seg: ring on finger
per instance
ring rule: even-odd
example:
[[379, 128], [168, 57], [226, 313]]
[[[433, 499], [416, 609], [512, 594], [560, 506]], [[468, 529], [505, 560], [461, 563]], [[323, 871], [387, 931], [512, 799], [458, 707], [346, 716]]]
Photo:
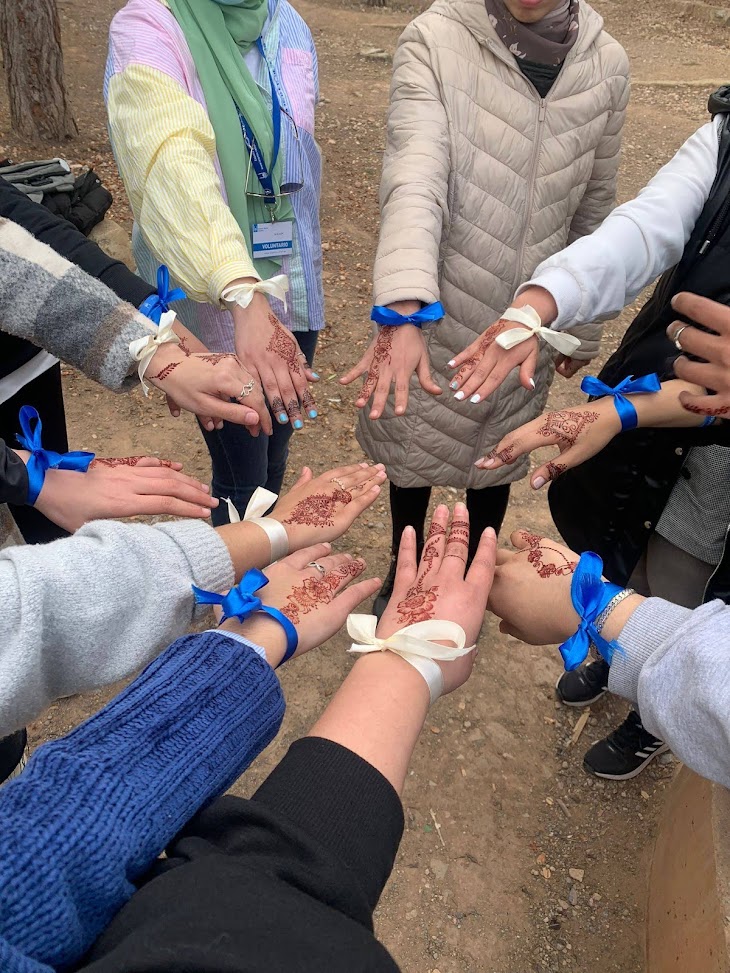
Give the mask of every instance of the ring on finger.
[[255, 382], [253, 379], [244, 385], [240, 394], [237, 398], [239, 399], [244, 398], [251, 394], [255, 388]]
[[680, 337], [682, 332], [689, 326], [685, 324], [680, 327], [674, 334], [673, 341], [675, 345], [678, 350], [683, 351], [680, 341]]
[[330, 481], [335, 483], [339, 486], [342, 491], [346, 491], [346, 488], [342, 481], [338, 478], [337, 477], [333, 477]]
[[308, 563], [307, 567], [314, 567], [323, 577], [326, 573], [326, 568], [321, 564], [315, 561], [313, 561]]

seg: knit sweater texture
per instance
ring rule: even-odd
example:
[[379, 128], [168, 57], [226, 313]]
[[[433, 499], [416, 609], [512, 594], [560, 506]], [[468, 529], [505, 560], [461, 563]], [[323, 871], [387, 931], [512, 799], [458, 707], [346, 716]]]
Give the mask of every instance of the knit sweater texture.
[[283, 719], [284, 703], [277, 677], [251, 646], [217, 633], [208, 632], [179, 639], [104, 709], [69, 734], [38, 749], [21, 776], [3, 788], [0, 798], [0, 969], [5, 973], [47, 973], [75, 965], [135, 890], [135, 884], [186, 822], [202, 807], [227, 789], [274, 736]]

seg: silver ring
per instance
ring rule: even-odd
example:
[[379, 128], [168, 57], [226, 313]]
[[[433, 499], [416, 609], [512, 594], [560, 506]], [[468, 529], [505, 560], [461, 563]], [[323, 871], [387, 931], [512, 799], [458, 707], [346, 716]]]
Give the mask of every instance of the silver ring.
[[675, 345], [678, 350], [682, 351], [684, 350], [681, 345], [679, 340], [682, 332], [689, 326], [685, 324], [680, 327], [676, 332], [673, 339]]
[[319, 571], [323, 577], [326, 573], [326, 568], [322, 565], [315, 561], [313, 561], [308, 563], [307, 567], [312, 567]]
[[255, 387], [255, 381], [251, 380], [250, 382], [246, 383], [243, 387], [238, 399], [244, 398], [249, 395], [254, 391]]

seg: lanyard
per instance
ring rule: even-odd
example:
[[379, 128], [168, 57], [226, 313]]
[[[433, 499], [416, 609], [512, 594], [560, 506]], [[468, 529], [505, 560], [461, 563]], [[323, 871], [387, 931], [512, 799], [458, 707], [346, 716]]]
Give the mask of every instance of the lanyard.
[[264, 193], [266, 205], [276, 206], [276, 195], [273, 184], [273, 174], [279, 155], [281, 132], [281, 107], [280, 102], [271, 68], [265, 54], [261, 38], [256, 41], [257, 48], [266, 65], [270, 81], [272, 104], [273, 151], [271, 167], [267, 168], [263, 155], [256, 141], [252, 130], [237, 105], [236, 106], [244, 140], [251, 157], [251, 162]]

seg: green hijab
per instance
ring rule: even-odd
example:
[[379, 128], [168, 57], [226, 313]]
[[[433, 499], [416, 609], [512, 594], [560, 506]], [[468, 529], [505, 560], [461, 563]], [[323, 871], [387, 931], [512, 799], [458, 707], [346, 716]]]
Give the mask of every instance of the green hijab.
[[[260, 37], [267, 18], [268, 0], [168, 0], [172, 13], [183, 31], [200, 79], [216, 141], [217, 149], [230, 209], [243, 233], [251, 253], [251, 223], [270, 221], [270, 210], [261, 199], [246, 195], [246, 180], [249, 158], [236, 109], [237, 105], [251, 129], [267, 165], [271, 164], [273, 153], [273, 127], [271, 110], [244, 61], [244, 56]], [[255, 264], [264, 279], [280, 272], [280, 259], [258, 259]], [[276, 219], [293, 220], [293, 211], [288, 197], [281, 197], [276, 208]], [[272, 176], [275, 193], [281, 185], [284, 152], [280, 151]], [[263, 191], [252, 167], [248, 189], [258, 192]]]

